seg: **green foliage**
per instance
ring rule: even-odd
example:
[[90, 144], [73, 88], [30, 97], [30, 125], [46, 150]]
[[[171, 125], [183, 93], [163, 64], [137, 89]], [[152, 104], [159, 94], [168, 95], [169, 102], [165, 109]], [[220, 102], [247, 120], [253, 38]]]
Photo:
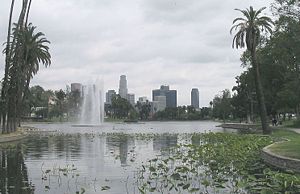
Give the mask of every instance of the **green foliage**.
[[[300, 45], [300, 34], [299, 7], [296, 1], [282, 0], [277, 0], [273, 7], [273, 13], [278, 16], [273, 33], [270, 38], [264, 38], [263, 44], [259, 45], [257, 52], [257, 58], [259, 62], [261, 78], [267, 113], [271, 117], [278, 117], [279, 114], [293, 113], [299, 116], [300, 106], [300, 69], [299, 65]], [[245, 117], [245, 115], [250, 113], [253, 118], [253, 113], [258, 115], [258, 98], [252, 98], [251, 92], [255, 91], [255, 79], [250, 77], [255, 69], [248, 65], [253, 62], [249, 51], [246, 51], [241, 58], [244, 67], [249, 68], [237, 78], [237, 84], [233, 89], [236, 93], [233, 99], [233, 105], [237, 116], [241, 118]], [[281, 119], [285, 119], [284, 115]], [[250, 102], [253, 105], [249, 106]]]
[[111, 117], [120, 119], [123, 118], [128, 118], [129, 112], [129, 111], [133, 109], [132, 105], [125, 99], [120, 96], [121, 95], [115, 95], [117, 96], [113, 96], [112, 100], [112, 104], [110, 108], [111, 108]]
[[22, 1], [22, 4], [19, 16], [12, 29], [13, 18], [14, 2], [12, 0], [9, 19], [7, 39], [4, 51], [5, 55], [5, 70], [1, 94], [1, 106], [3, 107], [1, 112], [3, 127], [3, 132], [8, 132], [15, 131], [18, 123], [19, 124], [21, 116], [24, 112], [24, 104], [28, 95], [29, 85], [32, 78], [38, 71], [41, 63], [47, 67], [51, 64], [51, 57], [48, 46], [50, 43], [42, 32], [36, 32], [36, 27], [29, 23], [28, 25], [28, 17], [31, 4], [31, 1]]
[[151, 109], [151, 105], [148, 100], [144, 103], [142, 103], [138, 101], [136, 105], [137, 109], [138, 109], [139, 117], [142, 120], [147, 120], [150, 114]]
[[219, 133], [210, 133], [208, 134], [195, 134], [193, 138], [195, 144], [185, 145], [179, 145], [178, 147], [171, 149], [171, 153], [169, 156], [156, 158], [148, 161], [147, 165], [143, 165], [139, 170], [138, 175], [139, 190], [141, 190], [145, 193], [155, 191], [159, 193], [231, 193], [297, 193], [300, 188], [300, 176], [292, 173], [279, 172], [270, 168], [264, 164], [260, 156], [260, 150], [267, 145], [273, 142], [272, 138], [267, 136], [227, 134]]
[[221, 95], [217, 95], [213, 100], [213, 117], [216, 118], [222, 119], [225, 123], [225, 120], [232, 116], [231, 96], [231, 94], [229, 90], [227, 89], [224, 90], [223, 90]]
[[260, 66], [257, 55], [257, 47], [264, 43], [264, 38], [260, 35], [263, 33], [268, 33], [272, 34], [272, 28], [274, 23], [273, 23], [272, 19], [266, 16], [262, 16], [262, 12], [266, 7], [261, 8], [255, 11], [251, 5], [250, 8], [245, 10], [235, 9], [240, 12], [241, 12], [242, 16], [233, 20], [233, 25], [230, 31], [230, 33], [236, 30], [236, 34], [234, 35], [232, 47], [238, 48], [242, 48], [246, 47], [248, 52], [250, 53], [251, 64], [253, 69], [253, 73], [255, 82], [255, 89], [258, 102], [261, 121], [262, 129], [265, 134], [269, 134], [272, 132], [268, 126], [267, 110], [266, 110], [264, 90], [263, 89], [261, 77]]
[[154, 115], [153, 119], [156, 120], [202, 120], [212, 118], [210, 117], [211, 113], [211, 108], [205, 107], [202, 108], [198, 111], [196, 111], [194, 107], [190, 106], [178, 106], [180, 107], [172, 108], [168, 107], [164, 109], [166, 110], [156, 112]]

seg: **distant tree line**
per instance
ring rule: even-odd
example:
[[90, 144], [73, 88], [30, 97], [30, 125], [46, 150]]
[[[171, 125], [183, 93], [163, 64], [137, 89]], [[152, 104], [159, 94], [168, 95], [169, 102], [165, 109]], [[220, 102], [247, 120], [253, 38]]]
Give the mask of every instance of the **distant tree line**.
[[23, 106], [23, 111], [22, 118], [25, 119], [50, 120], [48, 121], [58, 119], [59, 121], [63, 121], [71, 119], [72, 120], [78, 119], [80, 114], [80, 108], [82, 100], [81, 95], [79, 91], [71, 91], [67, 88], [65, 91], [61, 89], [56, 91], [50, 90], [46, 90], [38, 85], [30, 88], [29, 90], [29, 94], [24, 102]]
[[211, 108], [207, 107], [205, 107], [201, 108], [198, 112], [194, 107], [190, 106], [181, 106], [173, 108], [169, 107], [165, 108], [165, 110], [156, 112], [153, 117], [153, 120], [199, 120], [210, 119], [211, 117]]

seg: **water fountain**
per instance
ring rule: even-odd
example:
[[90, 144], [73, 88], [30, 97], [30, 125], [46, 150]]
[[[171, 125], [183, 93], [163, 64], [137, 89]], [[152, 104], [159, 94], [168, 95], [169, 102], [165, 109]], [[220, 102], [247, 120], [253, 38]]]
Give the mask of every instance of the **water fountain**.
[[88, 126], [95, 125], [100, 125], [103, 123], [104, 117], [104, 102], [103, 98], [104, 98], [103, 88], [103, 84], [98, 81], [95, 82], [97, 83], [93, 84], [84, 85], [82, 91], [83, 100], [81, 109], [80, 124], [81, 125], [90, 125]]

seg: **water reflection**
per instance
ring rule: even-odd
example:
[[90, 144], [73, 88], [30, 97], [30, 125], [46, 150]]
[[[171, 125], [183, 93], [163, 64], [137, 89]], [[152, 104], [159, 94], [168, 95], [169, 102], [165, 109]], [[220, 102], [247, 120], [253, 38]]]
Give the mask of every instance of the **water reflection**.
[[[50, 194], [74, 194], [77, 192], [81, 193], [83, 188], [86, 194], [93, 194], [100, 193], [104, 186], [109, 186], [107, 193], [138, 193], [134, 180], [135, 171], [149, 160], [154, 158], [158, 155], [166, 156], [170, 156], [169, 148], [182, 143], [200, 144], [200, 140], [197, 135], [193, 135], [199, 123], [192, 123], [191, 127], [186, 129], [186, 131], [180, 131], [177, 125], [179, 133], [170, 133], [171, 128], [179, 123], [169, 125], [162, 123], [160, 127], [166, 129], [157, 133], [153, 133], [145, 130], [154, 127], [151, 131], [156, 131], [157, 122], [143, 125], [144, 129], [125, 129], [121, 131], [108, 130], [103, 133], [90, 130], [75, 128], [73, 132], [68, 128], [65, 129], [71, 133], [66, 132], [62, 133], [58, 132], [54, 133], [50, 132], [33, 135], [22, 143], [22, 147], [19, 145], [13, 149], [7, 148], [1, 149], [0, 194], [28, 194], [32, 193], [41, 194], [45, 193]], [[64, 169], [69, 167], [75, 170], [70, 173], [65, 173]], [[34, 190], [30, 189], [31, 181], [34, 186]], [[184, 126], [183, 129], [189, 124], [183, 122]], [[143, 133], [140, 131], [145, 131], [148, 133]]]
[[[54, 134], [42, 134], [32, 136], [22, 143], [13, 149], [5, 148], [1, 149], [1, 186], [0, 194], [29, 194], [33, 192], [30, 181], [35, 185], [34, 192], [39, 194], [44, 193], [52, 194], [61, 193], [73, 194], [84, 189], [86, 193], [99, 193], [103, 186], [111, 186], [110, 193], [122, 193], [127, 189], [131, 194], [136, 188], [133, 181], [134, 173], [141, 164], [159, 155], [168, 156], [170, 153], [168, 148], [175, 146], [183, 141], [184, 138], [179, 134], [148, 134], [146, 135], [140, 134], [108, 133], [98, 134]], [[63, 170], [70, 167], [76, 170], [66, 174]]]
[[178, 134], [163, 134], [163, 135], [155, 137], [153, 140], [153, 150], [158, 151], [160, 151], [162, 156], [169, 156], [170, 154], [170, 150], [166, 148], [168, 148], [173, 147], [177, 145]]
[[28, 180], [28, 175], [27, 168], [24, 162], [24, 158], [22, 152], [21, 146], [20, 144], [15, 147], [14, 146], [16, 145], [10, 145], [14, 147], [12, 148], [1, 148], [0, 146], [0, 159], [1, 157], [0, 164], [0, 193], [3, 194], [32, 194], [34, 193], [34, 189], [32, 185]]
[[[106, 138], [106, 144], [109, 151], [114, 153], [117, 157], [115, 158], [119, 158], [122, 166], [127, 166], [128, 155], [129, 155], [135, 150], [133, 150], [135, 143], [134, 138], [135, 137], [124, 134], [108, 134]], [[129, 149], [130, 146], [133, 149]]]

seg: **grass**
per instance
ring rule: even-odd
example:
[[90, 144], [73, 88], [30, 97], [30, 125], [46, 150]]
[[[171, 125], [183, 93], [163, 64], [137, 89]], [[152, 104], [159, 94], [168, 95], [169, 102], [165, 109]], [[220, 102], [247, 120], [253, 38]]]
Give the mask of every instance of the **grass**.
[[291, 140], [282, 143], [276, 144], [270, 147], [270, 150], [275, 153], [280, 155], [297, 159], [300, 159], [300, 134], [297, 133], [293, 131], [282, 129], [277, 129], [279, 130], [275, 130], [272, 136], [276, 137], [277, 138], [283, 138]]

